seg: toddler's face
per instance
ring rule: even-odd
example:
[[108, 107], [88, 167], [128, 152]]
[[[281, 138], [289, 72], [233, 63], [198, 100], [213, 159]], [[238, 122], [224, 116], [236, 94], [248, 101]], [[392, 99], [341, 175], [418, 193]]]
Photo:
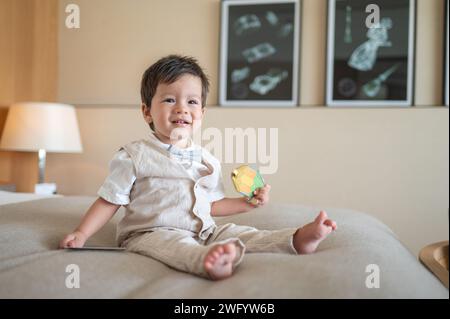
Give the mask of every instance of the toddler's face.
[[160, 83], [152, 100], [150, 110], [143, 108], [144, 117], [147, 123], [153, 123], [156, 136], [164, 143], [169, 144], [173, 144], [177, 141], [171, 140], [171, 134], [183, 132], [183, 134], [188, 134], [192, 136], [194, 127], [196, 128], [200, 126], [206, 108], [202, 108], [202, 84], [200, 78], [189, 74], [184, 74], [172, 84]]

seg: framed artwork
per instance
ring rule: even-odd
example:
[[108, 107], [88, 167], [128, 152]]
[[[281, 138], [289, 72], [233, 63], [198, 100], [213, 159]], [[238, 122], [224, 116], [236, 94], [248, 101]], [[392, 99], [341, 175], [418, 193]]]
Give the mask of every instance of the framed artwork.
[[328, 41], [327, 64], [327, 106], [392, 107], [404, 107], [412, 105], [414, 70], [415, 9], [415, 0], [328, 0]]
[[298, 98], [298, 77], [300, 10], [300, 0], [223, 0], [221, 6], [220, 78], [219, 99], [220, 106], [250, 106], [263, 107], [296, 106]]
[[449, 0], [447, 0], [446, 5], [446, 30], [444, 31], [445, 37], [445, 46], [446, 48], [444, 66], [445, 64], [445, 77], [444, 86], [445, 84], [444, 91], [444, 101], [446, 106], [449, 106]]

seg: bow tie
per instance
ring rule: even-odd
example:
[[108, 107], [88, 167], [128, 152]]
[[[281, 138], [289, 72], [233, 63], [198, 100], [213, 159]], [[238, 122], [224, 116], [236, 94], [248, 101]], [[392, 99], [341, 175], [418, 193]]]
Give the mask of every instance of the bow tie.
[[170, 145], [167, 150], [169, 151], [169, 153], [170, 157], [178, 160], [181, 162], [186, 162], [191, 163], [195, 161], [201, 163], [202, 161], [202, 149], [197, 147], [189, 150], [181, 149], [173, 145]]

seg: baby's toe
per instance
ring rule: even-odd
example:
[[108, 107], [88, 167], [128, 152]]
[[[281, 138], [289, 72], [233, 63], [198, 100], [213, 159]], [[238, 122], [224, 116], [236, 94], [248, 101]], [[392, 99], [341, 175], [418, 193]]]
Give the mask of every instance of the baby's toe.
[[315, 223], [321, 225], [319, 224], [323, 224], [326, 221], [328, 217], [325, 211], [320, 211], [319, 215], [315, 218]]
[[329, 219], [328, 219], [324, 221], [324, 224], [329, 227], [333, 227], [333, 221]]
[[223, 247], [224, 252], [228, 254], [233, 252], [235, 247], [234, 244], [228, 243], [229, 244], [225, 244]]
[[207, 265], [207, 264], [211, 266], [211, 268], [214, 264], [216, 260], [217, 259], [210, 255], [206, 257], [205, 260], [205, 265]]
[[320, 228], [319, 233], [321, 234], [318, 236], [322, 238], [325, 237], [333, 231], [331, 226], [324, 223]]
[[213, 267], [213, 263], [209, 261], [205, 261], [204, 265], [206, 270], [211, 270]]
[[213, 251], [211, 254], [211, 256], [215, 259], [217, 259], [220, 255], [217, 251]]

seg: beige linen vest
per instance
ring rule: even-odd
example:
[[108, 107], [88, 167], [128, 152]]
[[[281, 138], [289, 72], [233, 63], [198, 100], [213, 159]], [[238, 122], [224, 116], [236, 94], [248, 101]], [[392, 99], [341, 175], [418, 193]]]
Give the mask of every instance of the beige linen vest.
[[168, 151], [158, 146], [151, 139], [144, 139], [125, 145], [123, 148], [131, 157], [135, 170], [136, 180], [130, 192], [130, 203], [125, 206], [126, 210], [125, 215], [118, 225], [117, 232], [117, 240], [119, 244], [133, 233], [147, 231], [158, 227], [182, 229], [198, 233], [200, 238], [205, 239], [213, 230], [215, 223], [210, 214], [211, 202], [223, 198], [217, 190], [223, 189], [220, 162], [206, 149], [202, 148], [202, 161], [208, 168], [211, 173], [195, 181], [181, 164], [174, 159], [169, 157]]

